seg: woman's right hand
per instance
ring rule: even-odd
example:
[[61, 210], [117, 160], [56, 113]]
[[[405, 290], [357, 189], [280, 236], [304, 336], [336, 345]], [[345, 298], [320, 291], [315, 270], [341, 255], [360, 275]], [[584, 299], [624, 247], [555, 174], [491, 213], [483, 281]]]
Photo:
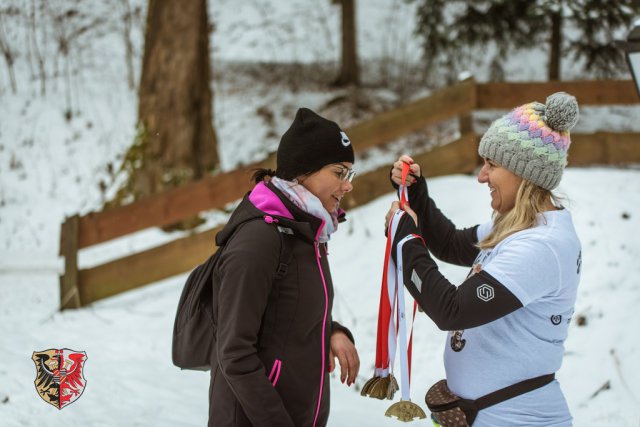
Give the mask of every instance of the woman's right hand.
[[[411, 157], [407, 155], [401, 155], [398, 159], [393, 165], [393, 168], [391, 174], [391, 178], [396, 185], [401, 185], [402, 169], [403, 163], [407, 163], [410, 165], [410, 169], [409, 173], [418, 177], [422, 176], [421, 175], [421, 169], [419, 165], [413, 161]], [[409, 186], [416, 182], [416, 179], [412, 176], [408, 175], [406, 185]]]

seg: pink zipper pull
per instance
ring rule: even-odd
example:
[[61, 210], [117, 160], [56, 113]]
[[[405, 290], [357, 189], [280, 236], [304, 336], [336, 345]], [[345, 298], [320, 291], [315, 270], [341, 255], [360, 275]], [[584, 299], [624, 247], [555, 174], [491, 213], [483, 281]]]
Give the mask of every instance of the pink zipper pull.
[[278, 219], [271, 217], [273, 216], [265, 215], [264, 217], [264, 221], [269, 224], [273, 223], [277, 223], [279, 222]]

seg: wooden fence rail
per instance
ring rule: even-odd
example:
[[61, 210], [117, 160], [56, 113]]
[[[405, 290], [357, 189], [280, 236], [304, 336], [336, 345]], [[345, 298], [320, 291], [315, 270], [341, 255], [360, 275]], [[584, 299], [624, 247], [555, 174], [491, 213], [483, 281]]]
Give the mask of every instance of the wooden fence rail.
[[640, 133], [626, 133], [599, 132], [591, 134], [571, 134], [572, 143], [569, 152], [568, 162], [569, 166], [584, 166], [596, 164], [609, 165], [623, 165], [636, 164], [640, 163]]
[[553, 93], [563, 91], [575, 95], [580, 106], [609, 105], [632, 105], [638, 103], [638, 97], [635, 91], [635, 87], [632, 81], [559, 81], [555, 82], [525, 83], [486, 83], [477, 85], [477, 109], [510, 109], [534, 100], [544, 102], [547, 96]]
[[458, 84], [436, 92], [428, 97], [415, 101], [399, 108], [382, 113], [371, 119], [358, 124], [345, 131], [351, 140], [356, 151], [361, 152], [368, 148], [385, 144], [399, 137], [421, 129], [426, 126], [462, 115], [470, 114], [476, 104], [476, 83], [470, 79]]
[[[61, 309], [74, 308], [188, 271], [204, 259], [215, 249], [214, 238], [220, 227], [182, 238], [161, 246], [87, 269], [78, 269], [77, 254], [79, 250], [147, 228], [167, 225], [198, 214], [202, 211], [219, 208], [242, 197], [251, 187], [249, 179], [251, 170], [257, 167], [276, 167], [274, 154], [264, 161], [239, 168], [233, 171], [208, 177], [119, 208], [67, 218], [61, 228], [60, 254], [65, 257], [65, 272], [60, 278]], [[385, 112], [345, 130], [358, 154], [372, 147], [381, 146], [402, 136], [444, 120], [459, 118], [462, 136], [455, 141], [415, 156], [429, 176], [474, 172], [479, 160], [476, 149], [479, 138], [472, 130], [470, 113], [479, 109], [509, 109], [531, 100], [543, 101], [552, 92], [564, 91], [574, 94], [581, 105], [629, 105], [638, 103], [632, 81], [563, 82], [543, 83], [497, 83], [477, 84], [470, 79], [394, 110]], [[599, 132], [592, 134], [573, 134], [569, 166], [640, 163], [640, 133]], [[356, 191], [347, 195], [344, 202], [349, 208], [365, 204], [390, 191], [387, 165], [358, 176], [354, 182]]]

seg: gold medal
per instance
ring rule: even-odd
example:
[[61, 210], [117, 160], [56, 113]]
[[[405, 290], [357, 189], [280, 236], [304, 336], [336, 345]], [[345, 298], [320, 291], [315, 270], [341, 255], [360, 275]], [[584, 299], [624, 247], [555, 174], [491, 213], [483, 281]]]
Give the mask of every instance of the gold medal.
[[365, 383], [361, 391], [361, 396], [368, 396], [370, 395], [370, 391], [372, 387], [380, 378], [381, 377], [375, 376], [374, 376]]
[[413, 421], [415, 418], [422, 419], [426, 418], [426, 414], [418, 405], [414, 403], [409, 400], [400, 400], [400, 401], [392, 405], [385, 413], [386, 416], [391, 417], [395, 417], [399, 420], [405, 422]]
[[387, 390], [386, 398], [389, 400], [393, 400], [393, 395], [394, 397], [395, 392], [399, 390], [399, 387], [397, 382], [395, 378], [392, 374], [388, 374], [390, 379], [389, 384]]
[[380, 377], [379, 380], [372, 387], [369, 394], [370, 397], [375, 398], [382, 400], [386, 398], [387, 391], [389, 384], [389, 376], [384, 377]]

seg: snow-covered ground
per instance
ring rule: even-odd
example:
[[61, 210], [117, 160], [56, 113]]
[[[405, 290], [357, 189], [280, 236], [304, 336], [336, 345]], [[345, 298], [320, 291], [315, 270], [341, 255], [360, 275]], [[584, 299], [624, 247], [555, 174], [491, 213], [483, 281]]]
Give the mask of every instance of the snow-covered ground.
[[[3, 362], [0, 368], [0, 424], [10, 426], [47, 424], [53, 426], [198, 426], [206, 423], [208, 373], [181, 371], [170, 363], [170, 341], [174, 312], [185, 276], [180, 276], [76, 310], [58, 312], [58, 278], [54, 271], [3, 272], [0, 276], [0, 346], [3, 350]], [[640, 345], [637, 338], [640, 319], [634, 315], [640, 302], [640, 244], [635, 236], [640, 225], [640, 171], [596, 168], [568, 169], [560, 189], [566, 194], [583, 247], [583, 271], [576, 309], [566, 347], [566, 356], [558, 377], [566, 395], [577, 426], [637, 426], [640, 419]], [[330, 426], [377, 425], [399, 425], [383, 415], [391, 402], [360, 397], [357, 388], [371, 375], [374, 358], [376, 317], [384, 246], [383, 217], [394, 196], [391, 192], [366, 206], [353, 210], [331, 242], [330, 256], [336, 291], [334, 316], [353, 329], [362, 362], [362, 369], [356, 385], [348, 388], [332, 377], [332, 399]], [[30, 358], [33, 351], [62, 347], [87, 351], [86, 373], [87, 385], [83, 397], [60, 412], [44, 403], [34, 390], [35, 368]], [[431, 190], [442, 209], [459, 225], [469, 225], [486, 219], [490, 215], [488, 191], [470, 176], [450, 176], [430, 180]], [[422, 405], [426, 387], [443, 376], [442, 354], [445, 337], [424, 315], [419, 315], [415, 324], [412, 400]], [[466, 270], [444, 265], [443, 272], [454, 281], [463, 280]], [[579, 327], [575, 319], [583, 316], [587, 324]]]
[[[46, 94], [41, 94], [34, 59], [19, 48], [33, 45], [26, 16], [19, 26], [3, 17], [8, 44], [16, 49], [17, 93], [11, 91], [4, 65], [0, 66], [0, 349], [4, 350], [0, 370], [0, 425], [103, 426], [198, 426], [206, 423], [208, 374], [177, 370], [170, 362], [170, 336], [175, 308], [185, 274], [76, 310], [59, 312], [58, 275], [62, 268], [59, 252], [59, 228], [65, 216], [97, 210], [118, 186], [114, 172], [135, 133], [136, 93], [126, 85], [123, 43], [118, 29], [120, 9], [107, 2], [89, 0], [78, 3], [82, 13], [105, 17], [106, 24], [83, 43], [73, 44], [68, 60], [57, 54], [53, 26], [42, 24], [38, 37], [49, 74]], [[640, 244], [636, 237], [640, 222], [640, 169], [587, 168], [568, 170], [561, 188], [567, 195], [583, 245], [583, 277], [563, 367], [558, 374], [578, 426], [638, 426], [640, 422], [640, 350], [637, 338], [640, 320], [633, 315], [640, 300]], [[274, 147], [299, 105], [323, 109], [330, 100], [349, 93], [312, 83], [293, 88], [281, 75], [282, 71], [259, 61], [321, 63], [330, 71], [339, 55], [339, 10], [327, 1], [310, 10], [306, 0], [253, 0], [240, 3], [234, 0], [210, 1], [210, 13], [216, 28], [212, 35], [214, 78], [215, 123], [223, 169], [228, 170], [240, 163], [257, 160]], [[334, 316], [354, 330], [363, 366], [357, 384], [348, 389], [333, 378], [331, 426], [370, 425], [398, 425], [383, 415], [390, 402], [361, 398], [357, 389], [371, 374], [375, 344], [375, 325], [384, 241], [382, 233], [384, 215], [393, 197], [392, 193], [354, 211], [331, 242], [331, 260], [336, 292]], [[379, 68], [363, 70], [378, 85], [375, 96], [392, 104], [398, 100], [398, 88], [381, 85], [385, 57], [390, 67], [414, 66], [420, 57], [418, 41], [412, 36], [415, 4], [399, 0], [357, 1], [360, 57]], [[60, 412], [43, 402], [35, 393], [32, 351], [64, 347], [88, 352], [86, 393], [77, 401]], [[452, 176], [431, 180], [433, 196], [457, 224], [468, 225], [486, 220], [490, 216], [488, 191], [469, 176]], [[445, 337], [424, 315], [415, 320], [413, 400], [422, 405], [425, 388], [443, 375], [441, 356]], [[87, 267], [176, 238], [156, 230], [148, 230], [80, 252], [80, 267]], [[640, 130], [639, 107], [584, 109], [576, 131]], [[134, 69], [139, 73], [145, 0], [129, 0], [142, 9], [130, 36], [134, 44]], [[525, 66], [529, 53], [507, 63], [514, 80], [543, 79]], [[466, 273], [460, 268], [442, 266], [449, 279], [460, 281]], [[273, 123], [266, 122], [260, 107], [268, 107], [275, 117]], [[224, 213], [210, 213], [209, 226], [224, 219]], [[72, 78], [66, 81], [63, 71], [66, 60], [71, 64]], [[0, 0], [0, 6], [21, 6], [20, 0]], [[71, 0], [58, 0], [52, 8], [76, 3]], [[241, 61], [256, 62], [253, 67], [236, 68]], [[342, 117], [344, 113], [326, 108], [326, 113]], [[587, 321], [583, 327], [576, 324], [579, 315]], [[482, 81], [482, 67], [475, 74]], [[312, 76], [307, 67], [302, 75]]]

